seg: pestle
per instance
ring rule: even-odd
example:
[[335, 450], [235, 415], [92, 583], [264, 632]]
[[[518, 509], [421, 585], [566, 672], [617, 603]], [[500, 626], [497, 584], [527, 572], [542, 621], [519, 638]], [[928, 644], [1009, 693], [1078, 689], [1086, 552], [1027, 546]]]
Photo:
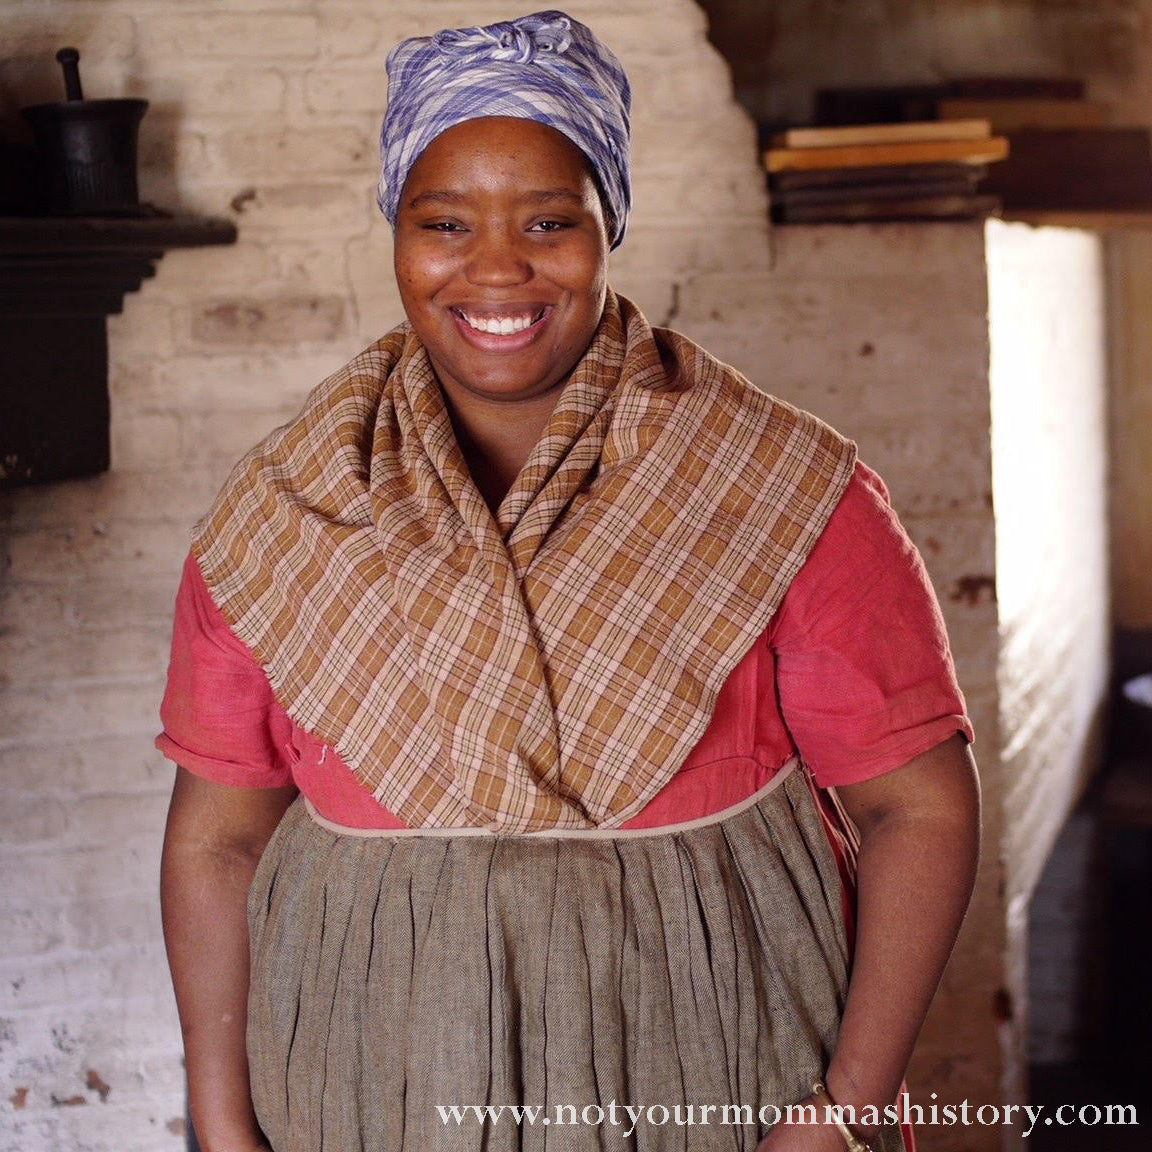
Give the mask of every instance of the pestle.
[[56, 54], [56, 60], [62, 65], [66, 95], [66, 100], [70, 102], [83, 100], [83, 97], [78, 65], [79, 59], [79, 52], [74, 48], [66, 47], [59, 50]]

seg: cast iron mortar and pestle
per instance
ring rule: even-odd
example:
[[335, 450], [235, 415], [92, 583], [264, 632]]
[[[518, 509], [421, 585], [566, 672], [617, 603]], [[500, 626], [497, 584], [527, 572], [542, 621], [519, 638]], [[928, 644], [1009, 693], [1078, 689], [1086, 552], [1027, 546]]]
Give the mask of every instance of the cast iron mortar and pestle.
[[137, 140], [139, 124], [149, 104], [143, 99], [83, 99], [79, 73], [79, 52], [73, 48], [63, 48], [55, 55], [63, 70], [66, 101], [25, 107], [21, 112], [30, 123], [35, 133], [41, 209], [55, 215], [142, 216], [154, 214], [149, 205], [140, 205], [137, 186]]

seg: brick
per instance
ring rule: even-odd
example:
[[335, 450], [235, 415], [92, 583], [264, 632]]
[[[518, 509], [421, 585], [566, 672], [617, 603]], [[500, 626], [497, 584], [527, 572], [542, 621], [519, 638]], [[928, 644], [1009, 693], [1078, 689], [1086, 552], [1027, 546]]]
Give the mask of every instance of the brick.
[[[879, 425], [836, 412], [819, 413], [859, 442], [861, 457], [887, 481], [900, 516], [978, 516], [990, 510], [990, 455], [987, 443], [987, 431], [971, 425], [952, 428], [941, 422], [931, 426], [923, 421], [906, 425]], [[990, 566], [964, 573], [977, 576], [995, 570]]]
[[[189, 415], [215, 410], [242, 410], [274, 413], [279, 417], [287, 408], [299, 405], [307, 393], [338, 368], [357, 351], [360, 341], [353, 342], [312, 354], [299, 353], [287, 361], [272, 349], [185, 359], [157, 367], [151, 390], [158, 396], [179, 397], [185, 421]], [[199, 470], [197, 474], [201, 479], [183, 501], [186, 508], [198, 510], [214, 497], [223, 478], [218, 471]], [[265, 432], [276, 425], [267, 424]]]
[[141, 892], [146, 885], [150, 891], [159, 866], [161, 833], [158, 828], [153, 842], [136, 838], [120, 843], [111, 842], [94, 847], [79, 848], [68, 842], [58, 846], [30, 845], [18, 851], [0, 846], [7, 871], [11, 874], [19, 867], [21, 874], [19, 885], [10, 884], [0, 892], [0, 910], [8, 917], [17, 906], [47, 909], [73, 907], [93, 897], [113, 892]]
[[153, 679], [95, 684], [62, 684], [34, 688], [10, 687], [0, 698], [0, 749], [42, 743], [44, 747], [69, 742], [77, 731], [98, 735], [136, 735], [146, 740], [152, 737], [157, 726], [155, 719], [163, 689], [161, 677]]
[[221, 167], [233, 177], [287, 176], [341, 173], [361, 174], [366, 181], [375, 178], [377, 147], [375, 140], [356, 128], [340, 125], [298, 129], [280, 129], [274, 124], [266, 128], [237, 130], [223, 133], [214, 144]]
[[198, 59], [193, 62], [182, 58], [167, 58], [162, 67], [150, 67], [142, 86], [155, 105], [180, 108], [186, 122], [195, 125], [227, 115], [249, 118], [279, 112], [283, 109], [286, 89], [285, 76], [277, 68], [252, 65], [241, 67], [215, 66]]
[[32, 486], [0, 492], [0, 524], [9, 529], [44, 525], [51, 522], [69, 525], [78, 517], [95, 516], [103, 498], [103, 487], [109, 477], [106, 473], [96, 477], [89, 477], [48, 485]]
[[[622, 246], [611, 255], [610, 282], [621, 291], [626, 277], [638, 280], [688, 278], [711, 272], [762, 271], [768, 260], [768, 228], [766, 214], [762, 212], [734, 215], [727, 228], [704, 230], [693, 220], [658, 220], [641, 205], [630, 219], [628, 231]], [[648, 316], [655, 323], [656, 315]]]
[[203, 466], [207, 461], [223, 459], [231, 463], [296, 413], [296, 405], [286, 406], [281, 409], [246, 410], [237, 408], [227, 412], [207, 411], [189, 414], [183, 422], [182, 430], [181, 457], [198, 466]]
[[350, 241], [347, 246], [348, 274], [357, 311], [357, 321], [361, 338], [366, 341], [382, 334], [405, 318], [392, 269], [393, 255], [391, 230], [383, 220], [376, 222], [367, 236]]
[[187, 519], [178, 523], [170, 553], [157, 564], [157, 571], [150, 576], [133, 572], [117, 580], [81, 583], [76, 587], [69, 600], [69, 611], [80, 628], [100, 629], [126, 627], [148, 621], [166, 624], [170, 622], [180, 568], [189, 549], [192, 522], [201, 510], [206, 510], [209, 501], [204, 500], [198, 508], [187, 513]]
[[52, 1152], [57, 1149], [68, 1149], [72, 1152], [103, 1152], [114, 1149], [118, 1152], [184, 1152], [182, 1096], [171, 1092], [126, 1105], [112, 1103], [90, 1108], [51, 1108], [43, 1113], [32, 1116], [21, 1114], [10, 1134], [0, 1135], [0, 1152]]
[[104, 895], [93, 894], [83, 901], [71, 904], [66, 911], [66, 926], [71, 946], [86, 952], [101, 951], [116, 947], [154, 947], [161, 934], [158, 898], [150, 885], [144, 893], [120, 892]]
[[214, 293], [238, 291], [252, 291], [275, 284], [279, 276], [277, 250], [267, 243], [253, 241], [243, 233], [235, 244], [224, 247], [212, 247], [170, 251], [158, 267], [156, 276], [132, 302], [149, 303], [156, 301], [155, 307], [170, 306], [175, 301], [184, 302], [209, 290]]
[[307, 106], [312, 112], [345, 115], [363, 112], [382, 117], [386, 102], [386, 74], [382, 62], [374, 67], [341, 67], [327, 68], [308, 73], [304, 80], [304, 93]]
[[[80, 52], [86, 78], [89, 59], [94, 65], [101, 60], [124, 60], [133, 54], [135, 43], [133, 21], [130, 16], [109, 11], [107, 5], [98, 5], [88, 18], [78, 23], [75, 11], [47, 8], [43, 4], [30, 5], [22, 12], [17, 5], [9, 4], [4, 23], [4, 56], [53, 61], [49, 69], [56, 84], [60, 85], [60, 75], [52, 57], [62, 44], [74, 45]], [[62, 98], [58, 88], [51, 98], [58, 100]]]
[[138, 167], [141, 174], [160, 170], [178, 177], [182, 174], [204, 174], [208, 161], [207, 137], [203, 131], [192, 131], [176, 112], [168, 113], [163, 109], [150, 109], [140, 127], [138, 150]]
[[929, 574], [939, 591], [941, 605], [946, 614], [986, 608], [996, 602], [991, 591], [982, 581], [995, 573], [996, 554], [995, 527], [990, 508], [981, 516], [926, 516], [904, 510], [902, 501], [893, 493], [893, 502], [909, 535], [920, 551]]
[[675, 219], [694, 218], [702, 212], [711, 212], [721, 217], [729, 213], [743, 214], [766, 204], [758, 176], [754, 172], [735, 170], [727, 166], [704, 169], [686, 168], [681, 162], [661, 169], [652, 167], [634, 177], [635, 198], [654, 216]]
[[[168, 794], [161, 792], [90, 796], [79, 799], [68, 809], [71, 826], [70, 842], [78, 846], [90, 845], [96, 846], [107, 840], [120, 843], [130, 843], [137, 839], [158, 849], [168, 807]], [[153, 718], [149, 727], [154, 730], [156, 723]]]
[[139, 51], [148, 59], [174, 57], [185, 60], [202, 57], [296, 61], [311, 59], [318, 53], [318, 20], [311, 14], [276, 12], [205, 12], [178, 14], [168, 11], [161, 17], [151, 19], [141, 18], [138, 23]]
[[948, 269], [948, 279], [967, 282], [969, 292], [987, 291], [985, 267], [985, 232], [983, 222], [962, 221], [953, 223], [937, 223], [929, 227], [916, 223], [797, 225], [774, 228], [772, 274], [785, 282], [801, 276], [806, 280], [824, 278], [839, 281], [876, 278], [878, 268], [887, 268], [910, 280], [925, 276], [941, 278], [941, 269]]
[[347, 185], [332, 183], [300, 183], [284, 185], [234, 188], [238, 201], [243, 203], [238, 224], [253, 236], [258, 232], [314, 237], [340, 237], [364, 233], [372, 220], [367, 197]]
[[323, 9], [319, 14], [321, 55], [327, 60], [342, 60], [362, 58], [375, 62], [378, 68], [382, 68], [384, 59], [391, 46], [400, 39], [423, 33], [426, 24], [416, 14], [389, 13], [386, 24], [378, 17], [355, 9]]
[[59, 905], [44, 907], [28, 901], [26, 887], [10, 868], [6, 868], [6, 883], [13, 891], [16, 901], [0, 901], [0, 911], [3, 915], [4, 933], [4, 955], [11, 957], [32, 957], [50, 953], [62, 946], [71, 935], [67, 920], [67, 909]]
[[180, 440], [180, 427], [178, 418], [170, 414], [151, 412], [126, 413], [121, 409], [113, 409], [111, 425], [111, 455], [114, 468], [132, 470], [151, 470], [167, 467], [176, 456]]
[[15, 845], [22, 845], [58, 840], [67, 827], [68, 821], [65, 805], [59, 801], [47, 798], [8, 793], [5, 797], [5, 803], [0, 809], [0, 842]]
[[64, 669], [70, 677], [94, 678], [102, 676], [147, 675], [163, 672], [166, 666], [170, 645], [170, 629], [162, 624], [150, 628], [134, 627], [96, 632], [69, 631], [55, 636], [41, 636], [34, 634], [10, 634], [5, 641], [4, 674], [12, 681], [28, 686], [50, 682], [58, 678]]
[[[115, 995], [116, 1012], [109, 1011], [109, 1003], [85, 999], [69, 1005], [58, 1004], [48, 1011], [39, 1013], [42, 1034], [49, 1039], [49, 1045], [36, 1064], [57, 1081], [50, 1089], [66, 1087], [69, 1095], [82, 1089], [87, 1067], [100, 1067], [100, 1054], [158, 1051], [165, 1047], [174, 1054], [179, 1050], [179, 1031], [166, 964], [157, 949], [154, 959], [149, 958], [139, 965], [135, 979]], [[18, 1024], [23, 1012], [11, 1012]], [[114, 1145], [96, 1145], [111, 1150]], [[71, 1149], [73, 1144], [59, 1146]]]
[[172, 557], [183, 555], [187, 546], [187, 535], [183, 526], [168, 522], [137, 522], [86, 525], [71, 529], [46, 529], [15, 533], [8, 540], [11, 562], [11, 577], [15, 582], [49, 580], [82, 572], [88, 581], [138, 579], [142, 574], [165, 575], [171, 571]]
[[596, 18], [595, 32], [619, 57], [627, 71], [633, 58], [650, 60], [654, 57], [679, 56], [694, 48], [696, 52], [694, 61], [711, 61], [714, 55], [705, 40], [707, 21], [703, 9], [695, 5], [680, 4], [674, 19], [665, 7], [661, 17], [653, 19], [650, 14], [617, 7]]
[[289, 345], [330, 342], [341, 334], [345, 325], [345, 300], [337, 296], [307, 296], [299, 297], [219, 299], [200, 303], [181, 317], [182, 336], [189, 344], [218, 346]]
[[[351, 305], [348, 283], [347, 258], [344, 244], [322, 243], [294, 243], [286, 241], [276, 244], [273, 254], [276, 262], [277, 288], [284, 293], [314, 293], [339, 295]], [[377, 226], [374, 190], [374, 177], [359, 191], [370, 201], [369, 218], [373, 229]], [[348, 244], [357, 243], [354, 238]]]
[[129, 298], [123, 313], [108, 317], [109, 368], [110, 381], [116, 369], [127, 360], [145, 358], [149, 361], [166, 358], [173, 353], [174, 347], [170, 305], [151, 292], [147, 297], [134, 296]]
[[95, 955], [80, 953], [36, 960], [0, 961], [0, 1011], [9, 1012], [103, 999], [121, 994], [122, 989], [139, 980], [140, 969], [156, 967], [163, 971], [164, 959], [156, 938], [148, 949], [134, 947], [110, 949]]
[[[187, 523], [188, 512], [180, 507], [182, 499], [194, 505], [198, 501], [212, 498], [222, 482], [219, 472], [183, 469], [178, 472], [153, 472], [136, 475], [120, 470], [49, 486], [32, 486], [9, 492], [10, 508], [9, 529], [54, 528], [75, 530], [84, 526], [94, 532], [107, 531], [107, 520]], [[150, 392], [124, 396], [124, 401], [146, 407], [160, 399], [170, 404], [182, 395], [178, 392]], [[165, 378], [165, 388], [180, 388], [182, 377]]]
[[[139, 791], [167, 793], [172, 786], [173, 768], [152, 746], [151, 739], [137, 735], [93, 737], [77, 732], [73, 743], [55, 747], [47, 757], [43, 751], [29, 745], [0, 749], [0, 770], [8, 788], [15, 792], [31, 792], [73, 797], [99, 790], [117, 793]], [[156, 731], [160, 728], [158, 713], [153, 722]]]

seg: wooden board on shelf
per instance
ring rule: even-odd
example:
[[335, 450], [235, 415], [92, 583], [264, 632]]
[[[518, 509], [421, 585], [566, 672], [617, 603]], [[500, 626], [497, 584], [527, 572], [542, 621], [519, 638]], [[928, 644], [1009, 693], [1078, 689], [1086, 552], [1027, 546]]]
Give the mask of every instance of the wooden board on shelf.
[[966, 122], [972, 118], [983, 118], [990, 122], [993, 131], [1000, 134], [1033, 128], [1096, 128], [1108, 126], [1111, 111], [1106, 104], [1087, 100], [1041, 99], [987, 100], [964, 98], [942, 100], [938, 106], [939, 121]]
[[987, 119], [977, 118], [963, 119], [953, 118], [948, 121], [929, 121], [803, 128], [795, 128], [778, 134], [771, 139], [771, 147], [781, 149], [818, 148], [922, 141], [957, 140], [982, 140], [991, 136], [991, 126]]
[[941, 163], [987, 164], [1002, 160], [1008, 153], [1008, 141], [1001, 137], [993, 137], [983, 140], [912, 141], [882, 144], [819, 148], [787, 149], [770, 149], [763, 155], [767, 171], [799, 170]]
[[961, 196], [911, 197], [890, 200], [863, 198], [853, 201], [831, 204], [776, 205], [773, 209], [774, 218], [781, 223], [815, 223], [918, 220], [974, 219], [999, 214], [1000, 204], [998, 197], [982, 195]]
[[987, 175], [987, 165], [948, 163], [938, 164], [891, 165], [882, 166], [804, 170], [784, 170], [771, 174], [770, 185], [774, 193], [798, 189], [851, 186], [859, 187], [868, 185], [899, 182], [911, 186], [945, 180], [966, 180], [970, 190], [974, 190], [978, 182]]
[[916, 198], [969, 196], [975, 191], [972, 182], [962, 179], [945, 179], [936, 181], [857, 184], [784, 190], [773, 188], [770, 193], [772, 203], [787, 206], [806, 204], [833, 204], [857, 201], [864, 199], [877, 201]]

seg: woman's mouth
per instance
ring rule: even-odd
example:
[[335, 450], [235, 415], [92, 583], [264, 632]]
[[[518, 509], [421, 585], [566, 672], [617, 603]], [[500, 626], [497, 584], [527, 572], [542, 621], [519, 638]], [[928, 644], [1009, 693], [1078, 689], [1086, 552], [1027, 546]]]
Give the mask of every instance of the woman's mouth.
[[511, 312], [504, 314], [478, 315], [472, 314], [463, 309], [457, 308], [452, 311], [473, 330], [492, 335], [508, 336], [525, 331], [543, 318], [546, 309], [542, 308], [535, 312]]

